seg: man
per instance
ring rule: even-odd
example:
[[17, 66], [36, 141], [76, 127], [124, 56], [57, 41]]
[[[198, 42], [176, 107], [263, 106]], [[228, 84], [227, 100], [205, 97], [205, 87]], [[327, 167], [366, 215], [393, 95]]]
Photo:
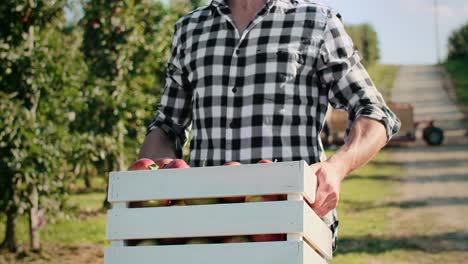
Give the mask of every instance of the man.
[[[245, 164], [265, 159], [283, 161], [304, 160], [310, 164], [318, 178], [317, 197], [312, 209], [330, 225], [335, 237], [337, 224], [335, 210], [339, 201], [340, 183], [349, 173], [369, 161], [399, 129], [399, 121], [386, 105], [361, 63], [358, 55], [337, 14], [325, 6], [304, 0], [213, 0], [211, 3], [184, 16], [176, 24], [167, 72], [166, 85], [158, 110], [141, 150], [140, 158], [181, 157], [183, 144], [187, 141], [186, 132], [191, 126], [190, 166], [220, 165], [228, 161], [238, 161]], [[323, 126], [328, 104], [349, 111], [349, 121], [346, 144], [332, 157], [325, 159], [319, 135]]]

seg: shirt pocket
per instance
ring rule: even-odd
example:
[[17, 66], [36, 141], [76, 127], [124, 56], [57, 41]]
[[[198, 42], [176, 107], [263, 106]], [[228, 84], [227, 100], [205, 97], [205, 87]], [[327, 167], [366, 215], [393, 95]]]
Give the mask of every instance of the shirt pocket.
[[270, 80], [277, 84], [282, 84], [287, 82], [293, 80], [297, 73], [297, 70], [300, 65], [301, 56], [299, 51], [296, 47], [287, 45], [267, 45], [263, 48], [258, 50], [260, 57], [265, 59], [265, 63], [264, 66], [266, 74], [271, 76]]

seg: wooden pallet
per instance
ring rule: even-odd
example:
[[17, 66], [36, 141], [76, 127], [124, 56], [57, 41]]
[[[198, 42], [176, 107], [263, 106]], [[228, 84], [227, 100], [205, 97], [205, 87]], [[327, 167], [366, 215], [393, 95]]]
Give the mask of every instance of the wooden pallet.
[[[316, 180], [305, 161], [250, 165], [147, 171], [111, 172], [109, 180], [108, 200], [114, 205], [107, 215], [107, 238], [112, 244], [105, 251], [105, 264], [136, 263], [192, 264], [239, 264], [282, 264], [325, 263], [332, 258], [332, 235], [330, 229], [312, 210], [304, 200], [315, 201]], [[221, 244], [136, 246], [128, 246], [127, 240], [146, 239], [211, 237], [249, 235], [256, 234], [287, 234], [287, 241], [269, 242], [253, 242]], [[128, 208], [128, 202], [168, 199], [174, 200], [184, 199], [245, 196], [250, 195], [268, 195], [270, 194], [287, 194], [287, 201], [248, 203], [161, 207], [147, 208]]]

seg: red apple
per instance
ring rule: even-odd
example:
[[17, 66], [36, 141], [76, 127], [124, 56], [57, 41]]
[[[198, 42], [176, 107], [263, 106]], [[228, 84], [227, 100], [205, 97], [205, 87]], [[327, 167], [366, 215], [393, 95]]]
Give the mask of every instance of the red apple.
[[224, 243], [241, 243], [250, 242], [249, 237], [247, 236], [233, 236], [225, 238], [221, 241]]
[[129, 170], [148, 170], [157, 169], [156, 164], [153, 160], [144, 158], [145, 159], [140, 159], [132, 164], [128, 169]]
[[[226, 197], [222, 198], [222, 201], [225, 203], [239, 203], [244, 202], [245, 198], [244, 196], [240, 196], [238, 197]], [[230, 161], [223, 164], [226, 166], [237, 166], [242, 165], [242, 164], [236, 161]]]
[[274, 163], [270, 160], [263, 159], [257, 162], [259, 164], [265, 164]]
[[284, 234], [262, 234], [258, 235], [253, 235], [250, 237], [253, 242], [264, 242], [281, 241], [285, 241], [286, 239], [286, 235]]
[[161, 170], [162, 169], [163, 169], [175, 159], [172, 158], [164, 158], [160, 159], [157, 159], [155, 162]]
[[222, 198], [222, 202], [227, 203], [241, 203], [245, 201], [245, 197], [243, 196], [238, 196], [236, 197], [226, 197]]
[[168, 169], [175, 169], [190, 168], [190, 167], [184, 160], [180, 159], [174, 159], [173, 161], [168, 164], [163, 168]]
[[[137, 161], [130, 166], [128, 170], [155, 170], [159, 168], [159, 167], [153, 160], [144, 158]], [[171, 200], [151, 200], [149, 201], [144, 201], [132, 202], [128, 205], [132, 208], [147, 207], [168, 206], [171, 204]]]

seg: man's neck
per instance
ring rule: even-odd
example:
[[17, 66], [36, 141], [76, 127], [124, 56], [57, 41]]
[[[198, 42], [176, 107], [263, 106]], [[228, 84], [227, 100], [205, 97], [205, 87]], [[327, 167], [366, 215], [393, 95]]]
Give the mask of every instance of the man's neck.
[[240, 33], [242, 33], [245, 28], [248, 24], [262, 8], [268, 1], [266, 0], [227, 0], [228, 4], [231, 11], [231, 15]]
[[231, 9], [241, 10], [241, 11], [249, 13], [255, 13], [259, 11], [268, 1], [266, 0], [228, 0], [227, 2]]

